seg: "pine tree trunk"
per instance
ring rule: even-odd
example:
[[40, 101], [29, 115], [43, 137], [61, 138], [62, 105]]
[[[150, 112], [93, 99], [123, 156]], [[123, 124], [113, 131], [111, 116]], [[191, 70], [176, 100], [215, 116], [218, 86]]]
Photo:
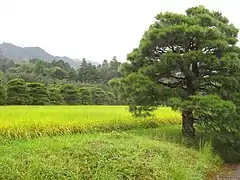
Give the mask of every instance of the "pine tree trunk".
[[194, 121], [193, 116], [193, 112], [188, 110], [184, 111], [182, 113], [182, 132], [184, 136], [189, 137], [194, 137], [195, 135]]

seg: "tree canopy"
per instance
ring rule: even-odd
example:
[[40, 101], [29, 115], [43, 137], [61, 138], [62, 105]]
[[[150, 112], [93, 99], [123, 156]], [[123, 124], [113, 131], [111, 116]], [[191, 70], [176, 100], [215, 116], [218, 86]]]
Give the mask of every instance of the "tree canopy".
[[0, 83], [0, 105], [4, 105], [6, 100], [6, 94], [4, 85], [1, 83], [1, 80]]
[[79, 61], [79, 68], [72, 68], [68, 64], [61, 60], [57, 61], [56, 60], [47, 62], [47, 61], [36, 59], [31, 59], [25, 62], [19, 63], [15, 63], [11, 60], [6, 58], [0, 58], [0, 76], [3, 76], [3, 80], [6, 82], [9, 80], [16, 78], [21, 78], [28, 82], [38, 82], [46, 84], [59, 83], [83, 84], [95, 84], [102, 85], [106, 86], [109, 80], [115, 77], [119, 77], [119, 68], [121, 64], [115, 57], [109, 61], [105, 60], [97, 65], [89, 63], [86, 59]]
[[132, 105], [135, 113], [145, 113], [162, 105], [167, 105], [182, 112], [182, 130], [184, 134], [191, 137], [195, 135], [194, 123], [197, 122], [196, 114], [200, 114], [198, 109], [194, 109], [190, 102], [191, 102], [199, 96], [205, 96], [211, 99], [209, 95], [215, 95], [223, 100], [229, 100], [232, 94], [238, 94], [240, 85], [239, 82], [239, 76], [240, 62], [239, 49], [236, 45], [237, 41], [238, 29], [231, 24], [228, 19], [219, 12], [211, 11], [202, 6], [198, 6], [187, 9], [184, 14], [179, 14], [168, 12], [159, 14], [155, 17], [155, 21], [144, 34], [140, 42], [138, 47], [128, 54], [128, 61], [122, 65], [122, 71], [123, 77], [119, 79], [110, 81], [110, 84], [118, 87], [122, 93], [122, 96]]
[[46, 87], [42, 83], [38, 83], [34, 82], [35, 83], [28, 83], [27, 85], [29, 89], [30, 103], [32, 105], [44, 105], [49, 104], [48, 92]]
[[24, 105], [29, 104], [29, 89], [26, 83], [23, 79], [13, 79], [9, 81], [7, 85], [7, 89], [6, 91], [7, 97], [6, 104], [11, 105]]
[[[118, 77], [121, 75], [119, 71], [121, 64], [115, 56], [111, 61], [105, 60], [97, 65], [92, 64], [85, 59], [79, 62], [79, 68], [73, 68], [69, 66], [69, 64], [61, 60], [46, 61], [37, 59], [31, 59], [20, 63], [16, 63], [10, 59], [0, 57], [0, 74], [1, 84], [0, 97], [1, 101], [0, 104], [7, 104], [12, 105], [18, 103], [13, 100], [17, 97], [10, 97], [11, 93], [9, 92], [11, 84], [10, 82], [19, 80], [23, 81], [24, 86], [27, 86], [28, 92], [27, 93], [30, 98], [28, 102], [24, 101], [23, 104], [39, 105], [52, 104], [117, 104], [124, 104], [118, 100], [117, 101], [118, 96], [107, 83], [111, 78]], [[67, 89], [66, 85], [69, 85], [70, 89]], [[11, 101], [7, 102], [5, 100], [6, 98]], [[20, 86], [15, 88], [17, 91]], [[72, 88], [73, 92], [70, 92]], [[5, 97], [6, 91], [8, 91]], [[110, 99], [110, 97], [115, 99]]]

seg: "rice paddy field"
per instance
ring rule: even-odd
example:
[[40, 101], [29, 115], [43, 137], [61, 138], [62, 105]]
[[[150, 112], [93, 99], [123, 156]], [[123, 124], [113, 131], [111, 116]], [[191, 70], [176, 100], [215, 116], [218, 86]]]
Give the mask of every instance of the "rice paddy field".
[[147, 118], [135, 118], [128, 112], [128, 108], [124, 106], [2, 106], [0, 109], [0, 135], [1, 139], [0, 152], [0, 179], [9, 180], [7, 179], [16, 180], [48, 179], [53, 180], [58, 179], [63, 180], [67, 179], [72, 180], [126, 180], [130, 179], [147, 180], [198, 180], [209, 179], [208, 174], [216, 171], [221, 163], [221, 159], [212, 152], [211, 145], [207, 142], [199, 141], [198, 146], [185, 146], [189, 142], [181, 136], [181, 117], [179, 113], [173, 111], [169, 108], [163, 107], [154, 112], [154, 116]]
[[170, 108], [164, 107], [154, 112], [154, 116], [147, 119], [132, 117], [128, 111], [128, 107], [124, 106], [4, 106], [0, 107], [0, 136], [10, 139], [23, 138], [32, 139], [30, 138], [46, 135], [51, 135], [72, 134], [86, 132], [93, 132], [100, 131], [102, 132], [116, 130], [124, 130], [139, 127], [154, 127], [160, 124], [176, 124], [180, 123], [181, 116], [178, 112], [173, 112]]

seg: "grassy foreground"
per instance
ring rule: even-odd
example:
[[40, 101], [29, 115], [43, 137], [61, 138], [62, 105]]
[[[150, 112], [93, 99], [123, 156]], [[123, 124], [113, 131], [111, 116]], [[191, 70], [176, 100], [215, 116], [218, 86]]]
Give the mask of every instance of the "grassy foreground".
[[29, 139], [46, 135], [55, 135], [72, 134], [84, 132], [108, 132], [114, 130], [126, 130], [141, 127], [155, 127], [161, 124], [176, 124], [180, 123], [180, 114], [171, 110], [170, 108], [161, 108], [155, 112], [155, 116], [147, 119], [133, 118], [129, 112], [127, 106], [0, 106], [0, 136], [4, 139], [20, 139], [22, 138]]
[[[21, 179], [25, 180], [32, 179], [67, 179], [71, 180], [78, 179], [96, 179], [100, 180], [135, 179], [152, 180], [156, 179], [167, 180], [199, 180], [204, 179], [204, 175], [210, 170], [213, 170], [220, 161], [218, 157], [213, 155], [210, 146], [205, 144], [198, 150], [186, 147], [180, 143], [174, 143], [174, 141], [180, 141], [179, 137], [180, 130], [178, 126], [165, 126], [165, 128], [149, 129], [139, 129], [122, 132], [80, 134], [50, 137], [42, 137], [31, 140], [24, 140], [12, 141], [0, 147], [0, 179]], [[174, 135], [168, 136], [169, 132], [173, 132]], [[167, 143], [168, 138], [171, 142]]]
[[0, 107], [0, 179], [21, 179], [25, 180], [36, 179], [74, 179], [93, 179], [100, 180], [135, 179], [152, 180], [156, 179], [167, 180], [190, 180], [194, 179], [199, 180], [204, 179], [205, 175], [210, 171], [214, 171], [221, 162], [218, 156], [215, 156], [212, 152], [210, 144], [198, 143], [189, 142], [181, 136], [180, 126], [181, 118], [180, 114], [171, 110], [170, 108], [160, 108], [155, 112], [153, 116], [146, 119], [132, 117], [126, 106], [13, 106]]

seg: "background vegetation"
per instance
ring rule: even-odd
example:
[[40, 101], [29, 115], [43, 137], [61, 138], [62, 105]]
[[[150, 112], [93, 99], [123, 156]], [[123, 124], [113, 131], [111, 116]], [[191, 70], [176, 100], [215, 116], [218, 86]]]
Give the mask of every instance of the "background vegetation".
[[0, 107], [0, 139], [2, 143], [0, 150], [0, 179], [134, 179], [209, 179], [208, 174], [216, 171], [222, 161], [227, 162], [240, 162], [240, 72], [240, 49], [237, 45], [238, 30], [219, 12], [211, 11], [202, 6], [188, 8], [183, 15], [169, 12], [157, 14], [155, 21], [144, 34], [140, 41], [139, 46], [129, 53], [127, 62], [121, 64], [115, 57], [110, 61], [105, 60], [99, 65], [90, 64], [84, 58], [76, 69], [61, 60], [47, 62], [37, 59], [32, 59], [26, 62], [16, 63], [12, 59], [0, 58], [0, 105], [8, 105]]
[[1, 88], [0, 97], [0, 104], [13, 105], [55, 105], [59, 104], [74, 105], [120, 105], [125, 103], [121, 100], [116, 92], [107, 84], [110, 79], [120, 77], [120, 68], [121, 64], [115, 57], [109, 62], [105, 60], [97, 66], [89, 63], [84, 59], [79, 64], [79, 68], [77, 69], [72, 68], [66, 63], [60, 60], [51, 62], [46, 62], [42, 60], [33, 59], [29, 61], [18, 64], [15, 64], [12, 60], [5, 58], [0, 58], [0, 84]]

